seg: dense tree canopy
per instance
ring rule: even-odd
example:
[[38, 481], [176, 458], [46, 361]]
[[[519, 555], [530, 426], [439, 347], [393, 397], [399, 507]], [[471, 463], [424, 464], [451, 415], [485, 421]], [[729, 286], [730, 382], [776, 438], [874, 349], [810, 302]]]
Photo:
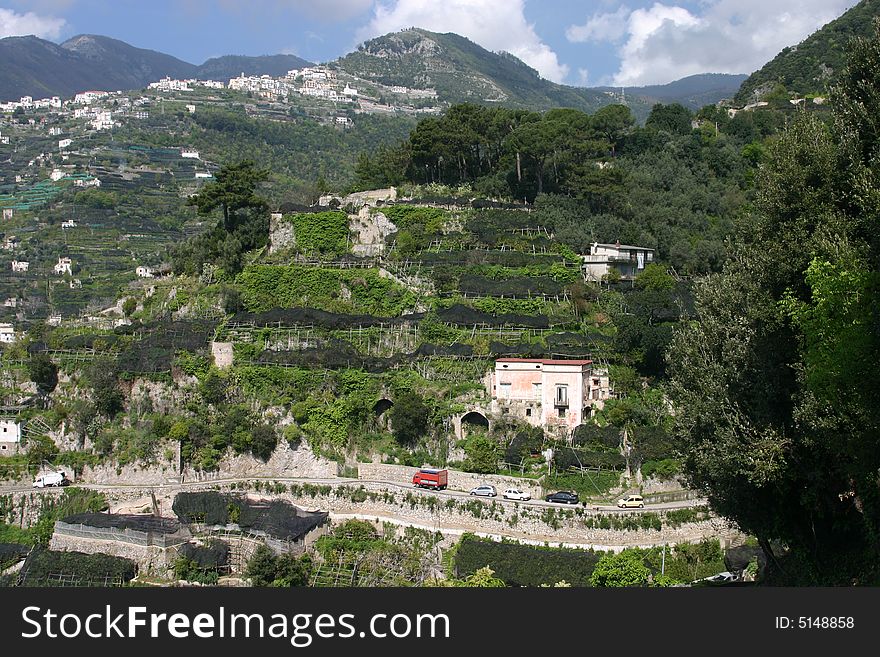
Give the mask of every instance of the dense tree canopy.
[[768, 162], [759, 173], [756, 213], [738, 223], [737, 246], [723, 272], [700, 285], [695, 296], [699, 321], [682, 327], [674, 337], [669, 359], [679, 439], [686, 457], [685, 470], [692, 483], [707, 492], [714, 507], [756, 535], [772, 557], [771, 541], [779, 539], [790, 548], [787, 558], [775, 563], [784, 582], [829, 584], [878, 583], [878, 534], [880, 530], [880, 449], [880, 376], [875, 365], [880, 361], [880, 244], [877, 231], [880, 202], [880, 134], [875, 121], [880, 112], [880, 38], [854, 43], [850, 62], [833, 97], [834, 124], [827, 126], [806, 113], [793, 123], [770, 150]]

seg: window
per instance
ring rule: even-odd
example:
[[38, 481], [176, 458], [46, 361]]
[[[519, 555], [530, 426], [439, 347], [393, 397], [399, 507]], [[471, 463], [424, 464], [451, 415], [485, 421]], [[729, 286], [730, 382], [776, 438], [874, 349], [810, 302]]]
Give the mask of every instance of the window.
[[562, 406], [557, 409], [558, 413], [558, 417], [560, 418], [564, 418], [565, 416], [565, 410]]
[[531, 408], [527, 408], [526, 411], [526, 417], [531, 417], [532, 415], [532, 410]]
[[533, 398], [536, 400], [542, 400], [542, 383], [532, 383], [533, 391]]
[[568, 387], [564, 385], [558, 385], [556, 388], [556, 404], [562, 406], [568, 406], [568, 395], [567, 393]]
[[503, 399], [511, 399], [511, 390], [512, 388], [511, 383], [500, 383], [499, 386], [500, 390], [499, 397]]

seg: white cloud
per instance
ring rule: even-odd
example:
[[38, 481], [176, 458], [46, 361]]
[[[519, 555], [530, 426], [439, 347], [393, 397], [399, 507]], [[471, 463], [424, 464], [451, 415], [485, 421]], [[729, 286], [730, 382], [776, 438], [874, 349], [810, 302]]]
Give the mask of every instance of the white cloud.
[[589, 74], [589, 70], [585, 68], [578, 68], [577, 72], [578, 74], [578, 86], [587, 86], [590, 78]]
[[631, 10], [623, 4], [615, 13], [596, 13], [582, 25], [572, 25], [567, 28], [566, 33], [567, 39], [572, 42], [603, 41], [613, 42], [618, 40], [626, 34], [628, 20]]
[[560, 63], [555, 52], [542, 41], [524, 15], [524, 0], [395, 0], [390, 2], [377, 2], [370, 22], [358, 31], [358, 39], [362, 40], [410, 27], [418, 27], [437, 32], [452, 32], [467, 37], [485, 48], [495, 51], [503, 50], [511, 53], [538, 71], [543, 77], [560, 83], [568, 74], [568, 66]]
[[57, 39], [60, 35], [62, 29], [65, 25], [65, 20], [48, 16], [42, 16], [29, 12], [20, 14], [8, 9], [0, 8], [0, 37], [33, 35], [46, 39]]
[[[656, 2], [650, 7], [631, 11], [623, 8], [614, 13], [596, 14], [582, 25], [572, 25], [566, 33], [570, 41], [608, 41], [617, 43], [620, 66], [612, 82], [617, 86], [660, 84], [698, 73], [749, 73], [761, 67], [785, 47], [796, 44], [823, 25], [837, 17], [853, 4], [852, 0], [705, 0], [702, 11], [690, 11], [684, 7]], [[626, 25], [622, 31], [617, 29], [622, 21]]]

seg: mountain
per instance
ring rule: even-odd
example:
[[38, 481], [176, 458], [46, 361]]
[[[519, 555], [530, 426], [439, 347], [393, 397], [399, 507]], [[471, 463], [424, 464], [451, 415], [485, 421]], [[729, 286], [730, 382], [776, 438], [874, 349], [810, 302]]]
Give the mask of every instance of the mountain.
[[829, 23], [797, 45], [785, 48], [771, 61], [752, 75], [744, 82], [735, 98], [736, 102], [741, 105], [752, 102], [772, 89], [778, 83], [799, 94], [826, 93], [829, 86], [834, 83], [837, 74], [845, 64], [849, 40], [854, 37], [870, 37], [873, 33], [873, 20], [880, 15], [880, 0], [864, 0], [835, 20]]
[[275, 77], [282, 76], [290, 70], [313, 66], [312, 63], [293, 55], [281, 55], [254, 56], [229, 55], [210, 59], [197, 68], [197, 78], [202, 79], [227, 80], [243, 73], [247, 75], [269, 75]]
[[[455, 103], [461, 102], [494, 103], [537, 110], [559, 107], [569, 107], [592, 111], [616, 101], [613, 95], [605, 92], [556, 84], [540, 77], [538, 72], [510, 54], [491, 52], [463, 37], [452, 33], [440, 34], [417, 28], [413, 28], [371, 39], [354, 51], [332, 63], [347, 73], [382, 84], [435, 89], [440, 100]], [[643, 103], [637, 102], [633, 110], [638, 114], [644, 113]]]
[[[627, 87], [623, 89], [626, 96], [640, 98], [649, 104], [662, 103], [667, 104], [678, 103], [693, 110], [697, 110], [707, 105], [716, 103], [723, 99], [732, 98], [746, 79], [748, 75], [716, 74], [699, 74], [686, 77], [664, 85], [654, 85], [639, 87]], [[619, 88], [605, 87], [597, 87], [597, 91], [619, 92]]]
[[16, 100], [22, 96], [28, 95], [38, 98], [54, 95], [68, 97], [78, 92], [93, 89], [112, 91], [144, 88], [148, 83], [168, 76], [174, 78], [228, 79], [242, 73], [280, 75], [293, 68], [301, 68], [309, 63], [293, 55], [279, 55], [256, 57], [232, 56], [213, 58], [198, 66], [156, 51], [134, 47], [122, 41], [99, 35], [78, 35], [59, 45], [33, 36], [0, 38], [0, 100]]

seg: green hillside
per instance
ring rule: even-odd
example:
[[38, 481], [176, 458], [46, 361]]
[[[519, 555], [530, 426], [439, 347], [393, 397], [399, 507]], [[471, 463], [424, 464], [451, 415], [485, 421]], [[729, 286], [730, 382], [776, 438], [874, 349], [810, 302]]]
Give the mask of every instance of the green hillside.
[[880, 15], [880, 0], [863, 0], [839, 18], [829, 23], [797, 45], [785, 48], [775, 58], [749, 77], [742, 85], [735, 98], [736, 102], [742, 105], [750, 102], [772, 90], [777, 83], [781, 83], [789, 90], [799, 94], [824, 93], [835, 80], [845, 64], [849, 41], [855, 37], [871, 37], [873, 20]]
[[[542, 79], [536, 71], [509, 53], [493, 53], [454, 33], [440, 34], [420, 29], [410, 29], [369, 40], [354, 52], [338, 60], [338, 67], [353, 75], [387, 85], [399, 85], [417, 88], [435, 88], [440, 99], [451, 103], [468, 102], [488, 103], [539, 110], [568, 106], [590, 112], [617, 101], [610, 93], [561, 85]], [[638, 116], [648, 106], [637, 100], [633, 108]]]

